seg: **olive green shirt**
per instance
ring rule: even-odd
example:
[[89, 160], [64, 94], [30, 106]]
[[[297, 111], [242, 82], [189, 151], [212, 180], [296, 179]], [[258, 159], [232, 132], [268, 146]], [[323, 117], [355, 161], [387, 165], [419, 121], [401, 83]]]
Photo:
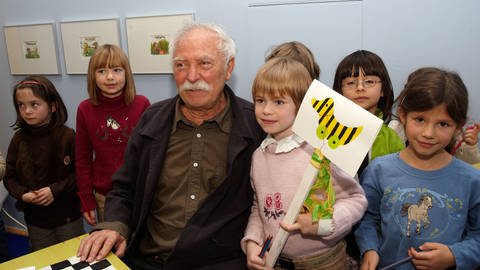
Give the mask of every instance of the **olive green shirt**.
[[183, 229], [189, 220], [201, 205], [205, 198], [221, 184], [226, 174], [227, 158], [227, 149], [232, 122], [231, 118], [230, 101], [227, 99], [227, 104], [223, 111], [213, 119], [204, 122], [198, 126], [186, 119], [180, 109], [180, 99], [176, 105], [176, 111], [165, 159], [153, 202], [147, 220], [147, 229], [140, 243], [140, 250], [143, 255], [154, 255], [164, 261], [173, 249]]

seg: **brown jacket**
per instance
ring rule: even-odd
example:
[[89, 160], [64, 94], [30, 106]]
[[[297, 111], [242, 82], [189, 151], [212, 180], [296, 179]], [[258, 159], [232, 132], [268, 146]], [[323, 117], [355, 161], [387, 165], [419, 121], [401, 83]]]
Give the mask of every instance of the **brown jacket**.
[[[53, 228], [68, 223], [81, 217], [80, 202], [76, 191], [74, 150], [75, 135], [74, 130], [65, 126], [54, 128], [46, 126], [38, 128], [30, 128], [18, 130], [14, 135], [10, 143], [6, 159], [7, 166], [4, 181], [5, 185], [11, 196], [17, 199], [17, 208], [24, 212], [25, 219], [28, 224], [44, 228]], [[49, 185], [55, 200], [48, 206], [41, 206], [27, 203], [22, 200], [22, 195], [32, 190], [36, 190]]]

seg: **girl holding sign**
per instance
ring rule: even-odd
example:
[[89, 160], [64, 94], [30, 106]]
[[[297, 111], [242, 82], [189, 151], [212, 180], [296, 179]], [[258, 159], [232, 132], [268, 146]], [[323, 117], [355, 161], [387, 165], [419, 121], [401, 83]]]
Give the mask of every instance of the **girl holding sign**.
[[[290, 233], [274, 269], [336, 269], [343, 270], [349, 268], [349, 261], [346, 255], [344, 237], [362, 216], [367, 206], [363, 191], [357, 181], [332, 163], [330, 163], [329, 172], [332, 179], [336, 199], [332, 217], [313, 222], [311, 213], [299, 213], [296, 223], [292, 224], [282, 223], [296, 190], [309, 163], [314, 149], [292, 131], [292, 126], [303, 98], [312, 80], [306, 68], [298, 62], [289, 58], [279, 57], [267, 61], [258, 72], [252, 87], [257, 121], [268, 135], [261, 145], [253, 154], [251, 176], [253, 188], [255, 192], [252, 210], [244, 237], [241, 242], [242, 248], [247, 255], [247, 268], [252, 269], [272, 269], [265, 266], [265, 257], [262, 257], [262, 246], [271, 234], [275, 238], [280, 226]], [[315, 195], [319, 198], [326, 196], [321, 193]]]

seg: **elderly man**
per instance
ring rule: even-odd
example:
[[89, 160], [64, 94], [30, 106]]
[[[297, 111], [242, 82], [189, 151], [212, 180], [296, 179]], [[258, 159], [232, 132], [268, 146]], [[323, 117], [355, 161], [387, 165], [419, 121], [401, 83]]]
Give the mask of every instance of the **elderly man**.
[[92, 233], [81, 242], [78, 253], [82, 260], [103, 259], [111, 249], [134, 269], [246, 269], [245, 257], [240, 248], [240, 243], [250, 212], [252, 193], [249, 178], [251, 156], [265, 135], [256, 123], [252, 104], [236, 96], [226, 83], [230, 78], [235, 64], [235, 43], [218, 25], [197, 23], [184, 26], [173, 45], [173, 72], [178, 90], [178, 96], [154, 104], [145, 112], [129, 140], [123, 165], [113, 177], [113, 188], [107, 196], [105, 222], [98, 225]]

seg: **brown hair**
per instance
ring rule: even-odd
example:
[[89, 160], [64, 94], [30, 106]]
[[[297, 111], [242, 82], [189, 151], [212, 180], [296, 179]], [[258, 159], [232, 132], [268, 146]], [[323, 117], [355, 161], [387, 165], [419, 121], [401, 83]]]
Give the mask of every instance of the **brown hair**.
[[303, 43], [296, 41], [289, 41], [291, 42], [286, 42], [279, 45], [273, 48], [271, 52], [266, 56], [265, 61], [267, 61], [275, 57], [289, 57], [299, 62], [305, 66], [313, 80], [314, 79], [318, 79], [320, 75], [320, 67], [316, 62], [313, 54], [308, 47], [306, 47]]
[[295, 104], [297, 109], [298, 110], [303, 99], [312, 81], [309, 73], [305, 67], [299, 62], [290, 58], [284, 57], [276, 57], [269, 60], [259, 69], [253, 83], [252, 90], [252, 95], [254, 100], [257, 95], [279, 96], [283, 97], [286, 96], [290, 96]]
[[398, 110], [401, 110], [405, 115], [411, 112], [421, 112], [429, 110], [441, 104], [445, 104], [449, 115], [460, 127], [466, 122], [468, 109], [468, 92], [466, 87], [459, 75], [454, 72], [448, 71], [433, 67], [424, 67], [417, 70], [410, 74], [404, 88], [395, 101], [398, 106]]
[[342, 93], [342, 80], [348, 77], [358, 77], [361, 69], [363, 71], [365, 76], [377, 76], [380, 78], [382, 85], [382, 90], [383, 95], [378, 102], [377, 107], [382, 113], [384, 122], [388, 123], [390, 121], [392, 113], [391, 112], [394, 101], [394, 94], [392, 84], [386, 67], [382, 59], [375, 53], [365, 50], [358, 50], [345, 57], [339, 64], [336, 70], [333, 87], [336, 92]]
[[109, 44], [105, 44], [96, 49], [89, 62], [87, 78], [87, 87], [89, 96], [91, 101], [94, 105], [98, 105], [98, 94], [99, 90], [97, 86], [95, 73], [97, 69], [102, 68], [122, 67], [125, 71], [125, 85], [123, 91], [124, 92], [125, 104], [129, 104], [133, 102], [136, 92], [133, 76], [128, 58], [121, 48], [115, 45]]
[[14, 129], [19, 129], [24, 128], [29, 125], [22, 119], [20, 113], [19, 108], [17, 104], [16, 95], [17, 91], [21, 89], [30, 88], [35, 96], [42, 99], [49, 105], [51, 110], [54, 106], [56, 110], [51, 115], [50, 121], [48, 125], [55, 127], [59, 127], [64, 125], [68, 118], [68, 113], [65, 105], [60, 95], [55, 87], [52, 82], [45, 77], [41, 76], [28, 76], [21, 81], [17, 84], [15, 86], [13, 90], [13, 101], [17, 116], [15, 123], [11, 126], [14, 126]]

